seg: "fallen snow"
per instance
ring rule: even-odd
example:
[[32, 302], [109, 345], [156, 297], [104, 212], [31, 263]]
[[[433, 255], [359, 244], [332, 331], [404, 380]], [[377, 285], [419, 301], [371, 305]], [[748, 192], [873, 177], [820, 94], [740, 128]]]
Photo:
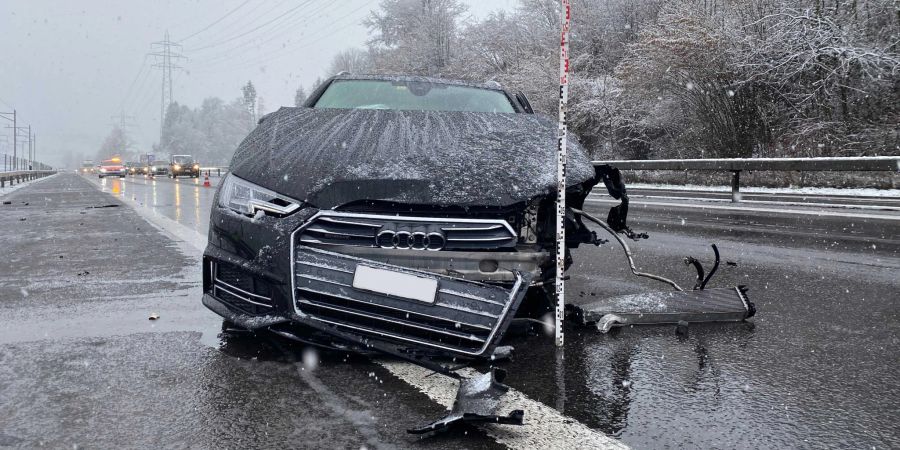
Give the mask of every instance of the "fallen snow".
[[[743, 187], [739, 190], [744, 193], [787, 194], [862, 197], [887, 197], [900, 198], [900, 189], [847, 188], [823, 188], [813, 187], [791, 188]], [[711, 192], [732, 193], [729, 186], [672, 185], [668, 184], [634, 183], [628, 183], [627, 187], [631, 189], [655, 189], [678, 190]]]
[[54, 174], [49, 176], [36, 179], [20, 183], [10, 186], [8, 182], [6, 184], [4, 188], [0, 188], [0, 197], [4, 197], [4, 196], [17, 190], [22, 187], [27, 186], [35, 182], [48, 179], [59, 174]]

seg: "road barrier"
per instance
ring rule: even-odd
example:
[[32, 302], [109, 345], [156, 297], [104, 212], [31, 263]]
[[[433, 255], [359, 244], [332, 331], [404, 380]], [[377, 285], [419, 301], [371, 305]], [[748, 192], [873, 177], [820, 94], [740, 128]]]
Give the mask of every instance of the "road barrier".
[[227, 174], [229, 168], [225, 167], [201, 167], [201, 173], [205, 171], [207, 176], [212, 176], [213, 173], [220, 177], [221, 177], [223, 173]]
[[900, 157], [890, 156], [881, 157], [844, 157], [822, 158], [745, 158], [723, 159], [682, 159], [660, 160], [627, 160], [593, 161], [594, 166], [609, 165], [622, 170], [661, 170], [684, 171], [732, 171], [732, 202], [740, 202], [740, 172], [745, 171], [874, 171], [900, 172]]
[[18, 171], [0, 172], [0, 188], [4, 188], [7, 182], [12, 186], [13, 184], [32, 180], [57, 173], [55, 170], [33, 170], [31, 171]]
[[0, 166], [0, 171], [4, 172], [29, 170], [29, 169], [38, 171], [51, 170], [51, 167], [38, 161], [33, 161], [26, 158], [18, 157], [4, 153], [2, 156], [2, 166]]

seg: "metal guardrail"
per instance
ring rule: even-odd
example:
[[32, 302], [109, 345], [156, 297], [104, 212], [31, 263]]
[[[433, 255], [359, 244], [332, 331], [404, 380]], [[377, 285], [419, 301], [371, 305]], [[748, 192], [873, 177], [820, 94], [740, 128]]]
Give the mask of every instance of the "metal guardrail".
[[0, 172], [0, 188], [4, 188], [7, 182], [12, 186], [13, 184], [32, 180], [57, 173], [55, 170], [33, 170], [31, 171], [18, 171]]
[[660, 160], [627, 160], [593, 161], [594, 165], [609, 165], [622, 170], [723, 171], [732, 171], [732, 202], [740, 202], [740, 172], [745, 171], [878, 171], [900, 172], [900, 157], [890, 156], [880, 157], [844, 157], [822, 158], [746, 158], [724, 159], [682, 159]]
[[213, 173], [221, 177], [223, 173], [227, 174], [229, 169], [226, 167], [201, 167], [201, 174], [204, 173], [208, 176], [212, 176]]

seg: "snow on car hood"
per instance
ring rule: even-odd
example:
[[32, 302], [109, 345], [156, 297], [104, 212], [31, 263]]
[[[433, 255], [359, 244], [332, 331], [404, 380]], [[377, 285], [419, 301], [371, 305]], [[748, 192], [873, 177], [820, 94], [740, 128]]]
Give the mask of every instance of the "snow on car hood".
[[[478, 206], [505, 206], [556, 191], [556, 124], [544, 117], [528, 114], [301, 108], [281, 108], [265, 118], [240, 145], [232, 159], [231, 172], [251, 182], [321, 208], [330, 208], [358, 200], [379, 200], [413, 204]], [[574, 139], [569, 139], [568, 186], [582, 183], [593, 177], [594, 171], [585, 151]]]

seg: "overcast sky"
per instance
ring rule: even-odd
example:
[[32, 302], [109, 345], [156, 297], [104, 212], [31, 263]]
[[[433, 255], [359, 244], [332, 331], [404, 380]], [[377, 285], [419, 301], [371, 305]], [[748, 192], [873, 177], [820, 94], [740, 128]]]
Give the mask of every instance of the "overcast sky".
[[[161, 71], [152, 67], [151, 42], [161, 41], [168, 30], [171, 39], [183, 43], [184, 70], [175, 74], [175, 100], [196, 107], [205, 97], [216, 96], [230, 101], [240, 95], [240, 86], [252, 79], [268, 112], [291, 103], [298, 85], [308, 86], [325, 71], [334, 53], [351, 46], [362, 47], [369, 34], [360, 22], [378, 3], [374, 0], [77, 0], [1, 0], [0, 5], [0, 27], [3, 45], [0, 49], [0, 113], [17, 109], [20, 125], [32, 125], [38, 148], [38, 159], [58, 166], [68, 152], [93, 157], [117, 115], [133, 116], [129, 131], [141, 150], [158, 141], [161, 92]], [[483, 17], [495, 9], [512, 9], [516, 0], [466, 1], [473, 16]], [[0, 121], [0, 153], [12, 153], [11, 136], [7, 121]]]

